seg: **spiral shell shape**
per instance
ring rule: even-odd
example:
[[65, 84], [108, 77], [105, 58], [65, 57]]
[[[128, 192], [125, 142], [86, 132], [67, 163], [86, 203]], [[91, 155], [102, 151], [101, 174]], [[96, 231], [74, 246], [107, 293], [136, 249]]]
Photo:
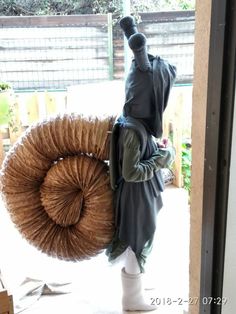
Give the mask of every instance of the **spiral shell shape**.
[[64, 115], [37, 124], [27, 129], [23, 136], [16, 142], [4, 160], [1, 172], [1, 191], [7, 208], [13, 221], [20, 232], [30, 243], [46, 254], [65, 260], [75, 261], [87, 259], [98, 254], [110, 243], [114, 231], [113, 194], [110, 187], [107, 161], [109, 154], [109, 133], [114, 121], [114, 117], [100, 118], [85, 117], [78, 115]]

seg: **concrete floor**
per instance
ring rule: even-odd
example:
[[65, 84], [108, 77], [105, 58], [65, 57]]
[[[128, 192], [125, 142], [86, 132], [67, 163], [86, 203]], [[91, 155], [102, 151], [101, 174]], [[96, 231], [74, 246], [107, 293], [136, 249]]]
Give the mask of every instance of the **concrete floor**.
[[[101, 254], [91, 260], [77, 263], [65, 262], [48, 257], [29, 245], [19, 234], [12, 224], [2, 203], [0, 206], [1, 219], [0, 224], [0, 249], [1, 255], [0, 268], [16, 301], [19, 290], [19, 284], [27, 277], [36, 278], [48, 283], [53, 282], [62, 283], [71, 282], [68, 288], [71, 293], [58, 295], [44, 296], [35, 302], [28, 300], [28, 308], [20, 313], [27, 314], [115, 314], [127, 313], [122, 311], [120, 302], [121, 298], [121, 292], [120, 271], [122, 262], [112, 266], [108, 263], [105, 255]], [[153, 250], [147, 263], [145, 279], [145, 286], [155, 286], [156, 290], [149, 290], [149, 296], [153, 302], [160, 303], [159, 309], [150, 313], [169, 314], [183, 314], [188, 312], [188, 288], [189, 276], [188, 272], [189, 258], [189, 208], [187, 202], [187, 194], [185, 190], [176, 188], [172, 186], [168, 186], [163, 194], [164, 206], [159, 214], [155, 241]]]

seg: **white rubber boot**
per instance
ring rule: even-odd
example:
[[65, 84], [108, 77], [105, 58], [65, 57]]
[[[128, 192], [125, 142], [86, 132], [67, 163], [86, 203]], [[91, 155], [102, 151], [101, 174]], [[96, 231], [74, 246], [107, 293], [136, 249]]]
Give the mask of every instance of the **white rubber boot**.
[[158, 306], [154, 305], [151, 305], [151, 299], [149, 298], [145, 299], [144, 292], [142, 286], [142, 281], [141, 279], [142, 275], [141, 273], [137, 274], [130, 274], [126, 273], [124, 267], [121, 272], [122, 283], [123, 293], [122, 302], [122, 306], [124, 311], [149, 311], [156, 310]]

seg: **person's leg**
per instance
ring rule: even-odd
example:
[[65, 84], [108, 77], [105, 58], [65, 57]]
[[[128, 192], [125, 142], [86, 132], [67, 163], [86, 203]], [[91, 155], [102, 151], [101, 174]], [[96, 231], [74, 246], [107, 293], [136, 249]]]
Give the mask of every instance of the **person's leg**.
[[122, 304], [123, 310], [130, 311], [150, 311], [154, 310], [158, 307], [151, 304], [151, 299], [146, 299], [144, 294], [144, 290], [142, 286], [142, 274], [140, 270], [139, 264], [135, 254], [130, 248], [128, 248], [125, 263], [125, 267], [122, 269], [121, 274], [123, 293], [122, 300]]
[[126, 251], [125, 264], [125, 272], [129, 274], [138, 274], [140, 273], [140, 269], [139, 264], [136, 257], [135, 253], [133, 251], [129, 246]]

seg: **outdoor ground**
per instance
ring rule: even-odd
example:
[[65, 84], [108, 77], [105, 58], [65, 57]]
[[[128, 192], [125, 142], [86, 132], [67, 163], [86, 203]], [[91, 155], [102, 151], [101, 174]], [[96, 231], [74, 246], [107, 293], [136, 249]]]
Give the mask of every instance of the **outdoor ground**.
[[[121, 294], [120, 271], [122, 264], [112, 266], [108, 264], [105, 254], [101, 254], [91, 260], [77, 263], [65, 262], [50, 258], [40, 252], [23, 240], [12, 224], [2, 202], [0, 204], [0, 256], [0, 268], [15, 299], [16, 312], [25, 314], [121, 314]], [[151, 313], [168, 314], [180, 314], [187, 313], [188, 305], [188, 286], [189, 276], [188, 272], [189, 258], [189, 210], [186, 191], [169, 185], [163, 194], [164, 206], [159, 215], [155, 243], [153, 250], [146, 267], [145, 286], [155, 285], [156, 290], [149, 290], [150, 301], [161, 304], [158, 310]], [[54, 286], [54, 293], [65, 292], [70, 293], [50, 295], [39, 297], [37, 288], [31, 296], [19, 301], [20, 295], [30, 287], [38, 286], [31, 279], [37, 279], [44, 283], [70, 284], [63, 286]], [[25, 278], [29, 278], [27, 284], [20, 287]]]

